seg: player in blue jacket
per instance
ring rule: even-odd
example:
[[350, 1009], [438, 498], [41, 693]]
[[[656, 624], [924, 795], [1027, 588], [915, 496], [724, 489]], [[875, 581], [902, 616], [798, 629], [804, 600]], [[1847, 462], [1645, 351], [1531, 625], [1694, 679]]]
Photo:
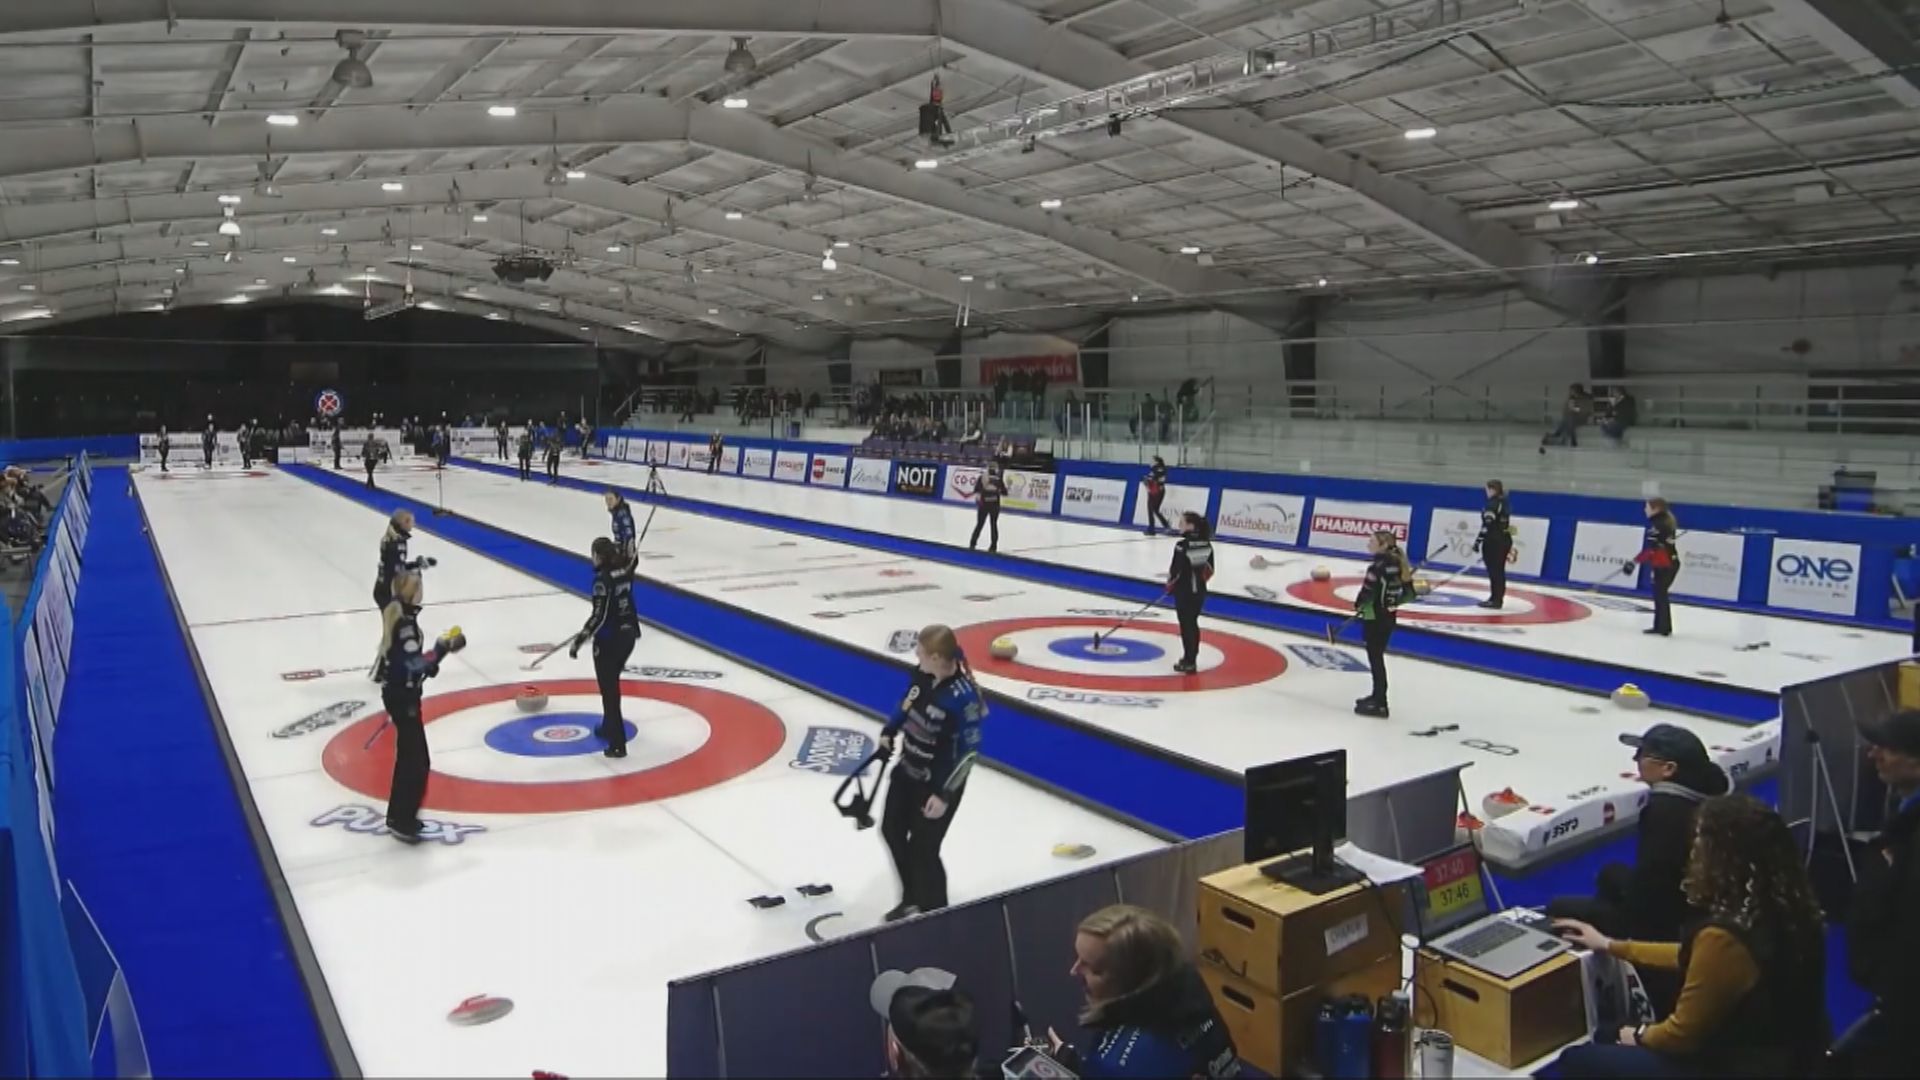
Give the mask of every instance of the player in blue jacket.
[[637, 564], [636, 532], [631, 508], [619, 491], [609, 489], [604, 496], [605, 505], [611, 516], [612, 540], [629, 565]]
[[899, 742], [899, 761], [892, 774], [880, 829], [902, 884], [902, 902], [884, 916], [888, 922], [948, 906], [947, 880], [939, 849], [952, 822], [981, 743], [981, 723], [987, 709], [952, 628], [937, 623], [921, 630], [916, 647], [918, 666], [911, 688], [882, 735], [883, 746], [891, 752]]

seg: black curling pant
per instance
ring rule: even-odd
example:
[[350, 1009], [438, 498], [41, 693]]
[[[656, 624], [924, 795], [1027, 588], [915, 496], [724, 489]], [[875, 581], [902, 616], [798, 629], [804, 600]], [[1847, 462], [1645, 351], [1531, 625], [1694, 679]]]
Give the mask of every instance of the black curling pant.
[[531, 457], [527, 455], [522, 455], [519, 460], [519, 479], [524, 480], [530, 479], [531, 475]]
[[990, 506], [983, 503], [977, 507], [976, 525], [970, 540], [970, 548], [976, 547], [983, 528], [990, 525], [990, 549], [997, 549], [999, 537], [998, 519], [1000, 515], [1000, 506], [996, 504]]
[[1506, 586], [1507, 560], [1511, 550], [1511, 544], [1489, 542], [1483, 545], [1483, 558], [1490, 585], [1490, 602], [1496, 605], [1503, 603]]
[[1206, 599], [1206, 593], [1195, 593], [1176, 595], [1175, 604], [1183, 650], [1182, 663], [1197, 664], [1201, 636], [1199, 621]]
[[1672, 625], [1670, 591], [1679, 571], [1678, 565], [1664, 568], [1654, 568], [1651, 573], [1653, 594], [1655, 609], [1654, 629], [1657, 633], [1668, 635], [1672, 634]]
[[1388, 686], [1385, 659], [1388, 646], [1397, 624], [1397, 616], [1389, 614], [1372, 620], [1362, 620], [1363, 633], [1372, 683], [1372, 699], [1380, 704], [1385, 705], [1387, 701]]
[[619, 634], [604, 639], [596, 638], [593, 643], [593, 656], [595, 672], [602, 703], [603, 717], [598, 732], [609, 748], [625, 750], [627, 743], [622, 706], [621, 680], [624, 668], [634, 649], [636, 639], [633, 635]]
[[926, 912], [944, 908], [948, 904], [947, 877], [941, 857], [941, 847], [964, 794], [964, 788], [946, 797], [949, 805], [939, 818], [927, 818], [924, 813], [926, 801], [936, 792], [931, 783], [914, 779], [897, 770], [892, 774], [880, 828], [902, 884], [902, 903]]
[[1150, 533], [1158, 522], [1159, 527], [1164, 528], [1171, 532], [1173, 528], [1162, 511], [1165, 495], [1164, 490], [1158, 493], [1150, 493], [1148, 497], [1148, 519], [1147, 526]]
[[383, 690], [383, 701], [391, 721], [396, 741], [396, 753], [385, 822], [392, 831], [408, 835], [417, 835], [421, 828], [419, 812], [426, 791], [431, 762], [421, 712], [421, 694], [419, 690], [387, 688]]

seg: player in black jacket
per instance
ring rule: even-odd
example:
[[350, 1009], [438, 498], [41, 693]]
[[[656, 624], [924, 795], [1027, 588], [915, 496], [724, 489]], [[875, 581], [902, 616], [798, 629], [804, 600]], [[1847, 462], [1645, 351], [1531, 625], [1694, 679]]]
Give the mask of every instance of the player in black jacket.
[[604, 502], [610, 514], [613, 533], [613, 542], [629, 565], [636, 564], [638, 560], [636, 534], [631, 507], [618, 491], [610, 489], [604, 494]]
[[405, 509], [394, 511], [380, 545], [380, 561], [373, 593], [374, 603], [381, 609], [386, 608], [393, 596], [393, 583], [402, 574], [436, 566], [438, 562], [430, 556], [409, 560], [407, 548], [415, 522], [413, 514]]
[[1640, 563], [1650, 568], [1655, 611], [1654, 625], [1644, 632], [1651, 635], [1672, 636], [1670, 591], [1680, 569], [1680, 561], [1676, 542], [1678, 533], [1677, 521], [1665, 499], [1655, 497], [1647, 500], [1644, 508], [1647, 518], [1642, 551], [1623, 567], [1623, 573], [1632, 573]]
[[502, 418], [496, 423], [495, 430], [498, 456], [503, 461], [509, 459], [509, 444], [510, 434], [507, 422]]
[[168, 471], [168, 461], [170, 449], [170, 438], [166, 425], [162, 424], [159, 427], [157, 448], [163, 473]]
[[377, 487], [375, 480], [375, 471], [379, 464], [387, 458], [389, 450], [384, 440], [370, 430], [363, 445], [361, 453], [366, 474], [366, 486], [371, 489]]
[[217, 442], [217, 429], [212, 415], [209, 414], [206, 427], [202, 436], [202, 444], [205, 468], [211, 469], [214, 459]]
[[1144, 481], [1148, 498], [1146, 535], [1151, 536], [1156, 535], [1156, 525], [1173, 532], [1173, 526], [1169, 523], [1162, 510], [1165, 496], [1168, 472], [1163, 458], [1156, 454], [1151, 468]]
[[707, 469], [708, 474], [715, 474], [719, 470], [723, 454], [724, 439], [719, 432], [715, 432], [710, 436], [709, 445], [709, 461]]
[[421, 712], [424, 679], [437, 675], [444, 657], [463, 648], [467, 642], [457, 626], [440, 637], [432, 649], [427, 649], [417, 619], [425, 595], [421, 574], [409, 570], [392, 581], [392, 601], [382, 608], [383, 635], [373, 680], [382, 685], [382, 700], [395, 733], [396, 755], [385, 821], [395, 840], [417, 844], [423, 827], [417, 815], [425, 795], [431, 762]]
[[633, 564], [612, 540], [602, 537], [592, 542], [591, 555], [596, 574], [592, 595], [592, 610], [584, 627], [573, 639], [568, 655], [574, 659], [583, 645], [592, 641], [595, 671], [603, 707], [603, 720], [597, 732], [607, 744], [602, 754], [610, 758], [627, 757], [627, 740], [622, 710], [621, 675], [641, 633], [632, 594]]
[[970, 550], [975, 549], [983, 527], [991, 525], [989, 553], [996, 553], [999, 536], [998, 520], [1006, 487], [999, 464], [993, 464], [979, 480], [974, 495], [977, 506], [976, 525], [969, 543]]
[[910, 691], [882, 732], [882, 745], [889, 754], [899, 742], [901, 755], [890, 781], [880, 829], [902, 883], [902, 902], [885, 915], [886, 922], [942, 908], [948, 904], [947, 877], [939, 850], [955, 815], [981, 744], [981, 723], [987, 709], [951, 627], [935, 624], [922, 629], [916, 647], [918, 665]]
[[236, 439], [244, 468], [250, 468], [252, 463], [252, 429], [247, 423], [243, 422], [236, 431]]
[[1362, 624], [1372, 681], [1372, 694], [1356, 701], [1355, 713], [1385, 718], [1390, 715], [1387, 698], [1388, 684], [1384, 659], [1388, 644], [1397, 624], [1396, 609], [1412, 597], [1412, 569], [1392, 530], [1377, 530], [1369, 541], [1368, 549], [1372, 557], [1356, 599], [1356, 612]]
[[1490, 595], [1478, 607], [1496, 610], [1502, 608], [1506, 586], [1506, 568], [1513, 546], [1509, 503], [1503, 481], [1490, 480], [1485, 484], [1486, 498], [1482, 512], [1482, 526], [1474, 544], [1474, 551], [1482, 555], [1490, 585]]
[[342, 468], [343, 439], [340, 420], [334, 419], [332, 426], [330, 441], [333, 458], [333, 467], [339, 472]]
[[549, 433], [546, 448], [546, 473], [550, 483], [557, 483], [564, 444], [563, 428], [557, 427]]
[[1197, 512], [1189, 511], [1181, 515], [1182, 537], [1176, 544], [1169, 570], [1167, 589], [1174, 595], [1183, 649], [1182, 657], [1173, 670], [1185, 674], [1196, 674], [1200, 638], [1199, 619], [1207, 596], [1208, 584], [1214, 572], [1214, 558], [1210, 540], [1211, 530], [1205, 518]]
[[531, 464], [535, 447], [535, 428], [530, 420], [521, 435], [518, 446], [519, 472], [519, 479], [523, 481], [531, 479]]

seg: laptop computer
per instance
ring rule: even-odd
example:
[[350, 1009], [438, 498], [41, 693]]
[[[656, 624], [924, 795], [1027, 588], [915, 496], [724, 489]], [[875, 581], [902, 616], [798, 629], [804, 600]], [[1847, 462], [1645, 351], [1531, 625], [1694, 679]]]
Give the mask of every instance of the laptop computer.
[[1421, 889], [1416, 889], [1415, 916], [1426, 948], [1497, 978], [1510, 979], [1569, 950], [1568, 943], [1550, 931], [1550, 922], [1539, 915], [1517, 921], [1490, 911], [1478, 852], [1469, 844], [1422, 864]]

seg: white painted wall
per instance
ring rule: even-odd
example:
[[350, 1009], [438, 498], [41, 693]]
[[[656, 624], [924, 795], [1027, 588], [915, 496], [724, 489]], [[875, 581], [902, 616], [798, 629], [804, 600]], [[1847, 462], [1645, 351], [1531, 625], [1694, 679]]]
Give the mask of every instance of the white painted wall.
[[933, 345], [897, 337], [871, 340], [857, 340], [852, 343], [850, 354], [853, 380], [856, 385], [873, 381], [881, 371], [904, 369], [920, 370], [923, 385], [932, 386], [937, 384], [934, 358], [936, 350]]
[[1482, 297], [1369, 301], [1335, 305], [1319, 322], [1318, 379], [1344, 382], [1397, 384], [1435, 382], [1563, 385], [1589, 378], [1586, 334], [1563, 329], [1569, 320], [1534, 303], [1506, 293]]
[[1277, 332], [1230, 314], [1213, 312], [1119, 318], [1110, 333], [1109, 380], [1113, 389], [1171, 390], [1189, 376], [1238, 384], [1277, 382], [1284, 374]]
[[1913, 372], [1920, 369], [1920, 283], [1897, 266], [1788, 272], [1775, 276], [1745, 275], [1648, 282], [1629, 295], [1628, 318], [1631, 324], [1691, 323], [1686, 326], [1655, 326], [1628, 331], [1627, 361], [1633, 374], [1814, 374], [1861, 370]]

